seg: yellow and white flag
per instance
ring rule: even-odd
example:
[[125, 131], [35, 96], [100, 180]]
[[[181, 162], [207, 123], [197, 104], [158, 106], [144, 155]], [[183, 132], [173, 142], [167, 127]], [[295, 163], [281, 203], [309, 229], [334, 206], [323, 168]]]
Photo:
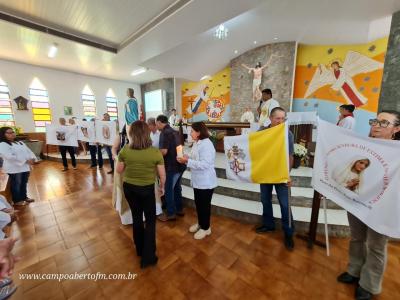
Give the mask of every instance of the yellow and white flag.
[[237, 181], [259, 183], [287, 183], [289, 179], [289, 166], [288, 143], [288, 129], [285, 123], [264, 130], [244, 135], [236, 136], [228, 136], [224, 137], [224, 146], [227, 164], [226, 169], [227, 178]]

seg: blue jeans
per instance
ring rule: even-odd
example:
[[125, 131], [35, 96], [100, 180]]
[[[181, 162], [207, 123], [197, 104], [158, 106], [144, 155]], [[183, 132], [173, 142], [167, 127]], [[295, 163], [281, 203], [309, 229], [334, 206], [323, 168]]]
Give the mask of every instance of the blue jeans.
[[112, 153], [111, 148], [112, 150], [111, 146], [104, 146], [104, 148], [106, 151], [109, 158], [110, 166], [112, 171], [114, 171], [114, 160], [112, 158]]
[[182, 195], [181, 180], [183, 173], [167, 171], [166, 173], [165, 192], [165, 197], [167, 212], [167, 216], [172, 216], [176, 214], [176, 212], [180, 212], [183, 208], [182, 203]]
[[[276, 191], [281, 210], [282, 219], [282, 228], [286, 235], [293, 235], [294, 229], [293, 217], [290, 209], [289, 208], [289, 189], [285, 183], [280, 184], [260, 184], [261, 197], [261, 201], [263, 206], [263, 226], [273, 229], [275, 228], [275, 223], [273, 215], [272, 200], [272, 191], [274, 185]], [[291, 220], [289, 227], [289, 213]]]
[[23, 172], [21, 173], [9, 174], [11, 191], [12, 199], [14, 203], [20, 202], [25, 200], [28, 198], [27, 195], [27, 185], [30, 173], [31, 172]]

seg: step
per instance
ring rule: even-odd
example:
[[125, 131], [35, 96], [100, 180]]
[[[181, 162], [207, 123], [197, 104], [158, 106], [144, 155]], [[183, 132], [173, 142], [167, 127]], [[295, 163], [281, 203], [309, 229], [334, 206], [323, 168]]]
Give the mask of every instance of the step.
[[[227, 179], [217, 178], [218, 187], [215, 189], [215, 193], [226, 196], [234, 197], [246, 200], [250, 200], [260, 202], [260, 185], [252, 183], [238, 182]], [[309, 187], [302, 187], [292, 186], [291, 189], [291, 203], [296, 206], [303, 207], [311, 207], [314, 192], [313, 188]], [[183, 175], [182, 180], [182, 184], [186, 186], [190, 186], [191, 171], [186, 170]], [[327, 202], [327, 208], [336, 209], [340, 209], [340, 206], [329, 200]], [[273, 189], [273, 203], [279, 204], [277, 199], [275, 189]]]
[[[261, 202], [254, 201], [237, 198], [214, 193], [212, 200], [213, 213], [233, 218], [238, 220], [256, 224], [261, 224], [262, 206]], [[347, 215], [346, 211], [341, 209], [327, 209], [327, 215], [328, 231], [330, 236], [348, 236], [349, 234]], [[291, 205], [297, 233], [298, 232], [307, 232], [311, 215], [311, 208], [307, 207], [302, 207]], [[192, 188], [182, 185], [182, 194], [188, 205], [194, 206], [194, 197]], [[317, 231], [320, 233], [324, 233], [324, 210], [320, 208]], [[280, 208], [278, 204], [273, 204], [273, 210], [276, 220], [281, 218]]]

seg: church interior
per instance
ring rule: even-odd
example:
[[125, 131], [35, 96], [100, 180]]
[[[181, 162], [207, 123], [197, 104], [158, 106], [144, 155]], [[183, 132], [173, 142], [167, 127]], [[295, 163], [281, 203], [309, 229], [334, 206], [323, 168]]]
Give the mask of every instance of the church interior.
[[[372, 299], [387, 300], [400, 299], [400, 222], [399, 190], [400, 160], [395, 154], [400, 127], [400, 0], [279, 0], [13, 0], [0, 0], [0, 214], [0, 273], [0, 299], [283, 299]], [[158, 162], [148, 174], [138, 174], [145, 163], [129, 167], [140, 139], [156, 152]], [[204, 229], [199, 194], [209, 190], [208, 224]], [[144, 188], [129, 176], [151, 187], [151, 214], [140, 200]], [[154, 259], [145, 261], [147, 254], [141, 252], [140, 236], [146, 248], [150, 244], [148, 235], [153, 235]], [[354, 218], [363, 230], [363, 241], [357, 240]], [[390, 141], [378, 140], [380, 132], [391, 130]], [[276, 136], [262, 142], [262, 132], [271, 132], [276, 128]], [[345, 149], [331, 147], [343, 134]], [[213, 150], [205, 150], [204, 133]], [[184, 167], [177, 178], [174, 164]], [[320, 182], [330, 181], [332, 192]], [[274, 121], [279, 112], [284, 114], [281, 121]], [[142, 129], [147, 135], [133, 135]], [[341, 166], [352, 158], [350, 167]], [[171, 134], [177, 144], [171, 147]], [[170, 204], [181, 198], [181, 205]], [[143, 161], [147, 154], [134, 159]], [[153, 135], [159, 135], [155, 145]]]

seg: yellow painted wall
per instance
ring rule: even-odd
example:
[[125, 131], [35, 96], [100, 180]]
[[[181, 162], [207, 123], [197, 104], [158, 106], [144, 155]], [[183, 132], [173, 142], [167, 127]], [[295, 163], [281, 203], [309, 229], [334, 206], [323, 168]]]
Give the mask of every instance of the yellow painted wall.
[[[205, 117], [207, 115], [209, 119], [213, 121], [229, 121], [230, 101], [230, 68], [228, 67], [213, 75], [211, 78], [196, 82], [186, 82], [182, 83], [181, 91], [182, 99], [182, 115], [187, 119], [191, 119], [194, 117], [202, 115]], [[205, 86], [209, 87], [208, 93], [209, 97], [202, 102], [198, 110], [195, 114], [191, 114], [191, 102], [195, 101]], [[207, 113], [207, 106], [211, 107], [215, 102], [219, 102], [223, 104], [223, 111], [220, 118], [214, 118], [209, 110], [208, 115]]]

